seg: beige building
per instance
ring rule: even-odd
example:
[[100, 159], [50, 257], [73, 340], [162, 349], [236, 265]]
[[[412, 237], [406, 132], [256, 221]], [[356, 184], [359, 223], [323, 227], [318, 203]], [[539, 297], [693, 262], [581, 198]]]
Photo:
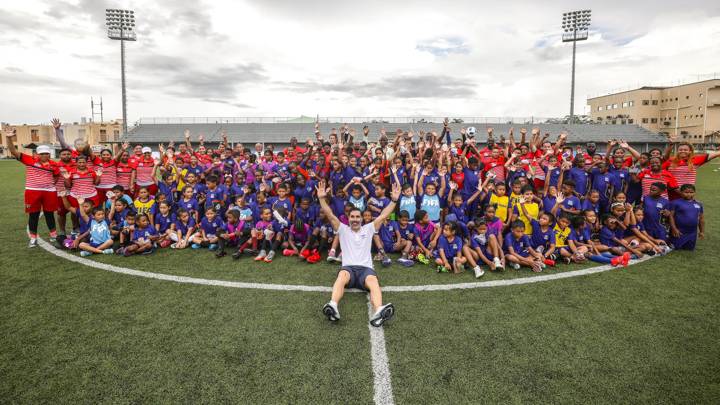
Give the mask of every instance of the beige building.
[[587, 99], [592, 120], [602, 124], [637, 124], [652, 131], [677, 136], [679, 140], [700, 144], [720, 142], [720, 78], [671, 87], [646, 87]]
[[[68, 144], [72, 145], [76, 139], [86, 139], [89, 144], [98, 147], [112, 147], [111, 143], [119, 140], [122, 129], [122, 120], [113, 120], [115, 121], [101, 123], [93, 122], [77, 123], [79, 122], [67, 123], [62, 125], [65, 139]], [[2, 122], [2, 127], [11, 126], [16, 129], [16, 136], [13, 141], [16, 147], [22, 152], [30, 152], [28, 146], [43, 144], [52, 145], [56, 150], [61, 147], [56, 139], [54, 129], [51, 124], [31, 125], [24, 124], [20, 125], [13, 125]], [[2, 136], [2, 157], [9, 157], [6, 146], [9, 143], [4, 134]]]

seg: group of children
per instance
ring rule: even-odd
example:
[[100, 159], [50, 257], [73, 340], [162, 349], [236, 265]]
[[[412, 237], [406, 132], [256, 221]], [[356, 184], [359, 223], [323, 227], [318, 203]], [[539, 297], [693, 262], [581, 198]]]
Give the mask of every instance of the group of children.
[[400, 265], [431, 264], [440, 272], [460, 273], [469, 266], [478, 278], [484, 274], [484, 267], [494, 270], [525, 267], [539, 273], [544, 267], [589, 261], [619, 266], [646, 255], [666, 254], [672, 249], [694, 249], [696, 240], [704, 235], [703, 205], [695, 199], [696, 169], [717, 154], [695, 154], [690, 145], [670, 142], [666, 152], [656, 149], [640, 154], [624, 141], [610, 140], [605, 154], [597, 152], [594, 143], [583, 148], [567, 146], [564, 133], [554, 143], [534, 128], [527, 142], [525, 129], [516, 143], [512, 133], [496, 142], [489, 128], [487, 144], [482, 148], [475, 142], [475, 128], [463, 129], [453, 142], [447, 122], [441, 134], [398, 131], [393, 143], [383, 131], [378, 144], [353, 140], [354, 133], [345, 125], [324, 140], [316, 126], [316, 141], [309, 140], [304, 148], [294, 143], [283, 151], [252, 151], [223, 142], [216, 150], [193, 149], [186, 132], [186, 145], [160, 147], [160, 158], [153, 158], [151, 149], [138, 147], [131, 157], [125, 144], [114, 158], [108, 149], [99, 156], [68, 149], [54, 174], [62, 228], [67, 212], [73, 216], [74, 233], [59, 237], [61, 246], [79, 250], [81, 255], [104, 254], [150, 254], [157, 249], [209, 249], [220, 259], [230, 253], [234, 260], [246, 256], [270, 264], [278, 253], [313, 264], [322, 259], [339, 263], [341, 253], [331, 225], [319, 208], [315, 190], [320, 180], [330, 186], [329, 204], [337, 218], [346, 223], [349, 210], [358, 208], [369, 223], [391, 202], [386, 192], [391, 185], [400, 184], [402, 191], [397, 210], [374, 235], [375, 259], [385, 265], [393, 263], [390, 254], [398, 254]]

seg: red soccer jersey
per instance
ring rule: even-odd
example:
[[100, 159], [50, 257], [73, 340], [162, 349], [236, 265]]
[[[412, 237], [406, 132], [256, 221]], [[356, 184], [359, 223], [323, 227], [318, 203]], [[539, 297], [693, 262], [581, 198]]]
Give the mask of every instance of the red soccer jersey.
[[672, 160], [665, 161], [661, 167], [672, 174], [680, 185], [687, 184], [696, 184], [697, 172], [696, 168], [705, 164], [708, 160], [708, 154], [699, 154], [692, 157], [693, 168], [689, 168], [687, 160], [680, 160], [674, 166]]
[[[658, 173], [654, 173], [649, 169], [645, 169], [638, 174], [638, 177], [641, 181], [642, 191], [642, 195], [645, 196], [649, 195], [650, 187], [652, 183], [659, 182], [663, 183], [669, 189], [678, 187], [678, 183], [675, 177], [667, 170], [662, 170]], [[666, 190], [662, 195], [663, 197], [668, 198], [668, 194]]]
[[103, 161], [99, 158], [95, 158], [94, 165], [102, 167], [103, 171], [100, 177], [100, 181], [97, 186], [99, 188], [110, 188], [114, 187], [117, 183], [117, 171], [116, 167], [117, 163], [113, 158], [108, 162]]
[[504, 165], [504, 158], [500, 157], [496, 159], [489, 159], [484, 167], [484, 172], [490, 172], [494, 173], [496, 177], [495, 177], [494, 181], [500, 181], [504, 182], [506, 177], [506, 173]]
[[[59, 197], [67, 196], [67, 190], [64, 183], [64, 176], [57, 176], [55, 180], [55, 186]], [[58, 162], [58, 168], [61, 169], [61, 168], [68, 172], [71, 172], [75, 170], [75, 164], [72, 160], [67, 163], [63, 163], [62, 161]]]
[[25, 190], [56, 191], [55, 182], [55, 176], [59, 176], [59, 168], [56, 162], [52, 161], [42, 164], [39, 159], [23, 153], [21, 153], [18, 160], [26, 166], [26, 175]]
[[89, 170], [80, 173], [77, 169], [71, 172], [71, 177], [72, 183], [69, 195], [77, 199], [78, 198], [83, 198], [85, 199], [93, 197], [98, 194], [95, 187], [96, 172]]
[[117, 176], [116, 180], [117, 184], [123, 187], [126, 191], [130, 189], [130, 182], [132, 174], [133, 168], [128, 161], [127, 163], [118, 162], [116, 168]]
[[451, 178], [453, 182], [455, 182], [458, 186], [458, 190], [460, 190], [463, 188], [464, 180], [464, 173], [462, 172], [457, 172], [453, 171], [452, 175], [451, 173]]
[[136, 170], [136, 184], [140, 186], [146, 186], [151, 185], [155, 183], [153, 175], [154, 169], [155, 164], [152, 158], [148, 160], [144, 160], [137, 161], [133, 168]]

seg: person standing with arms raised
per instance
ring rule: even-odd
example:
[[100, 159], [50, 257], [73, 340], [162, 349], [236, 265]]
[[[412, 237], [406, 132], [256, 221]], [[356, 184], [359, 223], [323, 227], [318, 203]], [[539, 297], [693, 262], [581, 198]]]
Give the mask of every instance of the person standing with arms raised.
[[342, 251], [342, 265], [333, 287], [331, 300], [323, 306], [322, 312], [331, 322], [340, 320], [338, 305], [343, 296], [345, 288], [357, 288], [369, 292], [374, 314], [369, 321], [372, 326], [379, 327], [394, 315], [395, 309], [391, 303], [383, 305], [381, 289], [377, 275], [374, 270], [371, 252], [373, 241], [373, 236], [383, 223], [383, 222], [394, 210], [401, 193], [400, 185], [397, 183], [393, 184], [390, 204], [370, 223], [362, 226], [362, 212], [355, 208], [350, 212], [348, 219], [349, 225], [342, 224], [333, 213], [326, 199], [329, 193], [326, 183], [323, 179], [317, 187], [317, 196], [322, 210], [329, 219], [332, 226], [339, 238]]

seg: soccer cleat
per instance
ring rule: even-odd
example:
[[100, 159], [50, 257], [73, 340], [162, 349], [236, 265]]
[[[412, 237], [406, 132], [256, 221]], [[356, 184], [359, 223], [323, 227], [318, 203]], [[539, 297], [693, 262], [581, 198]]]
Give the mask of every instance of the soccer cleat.
[[335, 322], [340, 320], [340, 316], [339, 311], [336, 304], [332, 302], [329, 302], [323, 306], [322, 310], [323, 314], [327, 317], [329, 321], [331, 321]]
[[555, 261], [550, 259], [545, 259], [543, 263], [547, 266], [554, 267], [555, 265]]
[[572, 263], [572, 259], [569, 257], [563, 257], [563, 262], [568, 265], [570, 265]]
[[30, 238], [28, 245], [28, 248], [34, 248], [38, 246], [37, 238]]
[[520, 270], [521, 267], [519, 263], [512, 263], [511, 266], [514, 270]]
[[448, 269], [442, 265], [438, 265], [437, 268], [437, 272], [440, 273], [448, 273]]
[[373, 261], [377, 261], [382, 262], [386, 256], [381, 253], [377, 253], [373, 259]]
[[213, 243], [208, 246], [208, 249], [211, 251], [217, 250], [218, 249], [218, 245]]
[[50, 236], [48, 240], [51, 243], [56, 243], [57, 241], [57, 237], [54, 237]]
[[418, 253], [417, 258], [417, 260], [421, 263], [425, 265], [428, 265], [430, 262], [428, 258], [422, 253]]
[[313, 264], [318, 262], [321, 260], [321, 256], [317, 250], [313, 250], [315, 251], [310, 255], [308, 256], [307, 261], [309, 263]]
[[84, 250], [80, 252], [80, 256], [83, 257], [87, 257], [92, 255], [92, 253], [88, 251], [84, 251]]
[[622, 256], [615, 256], [617, 257], [613, 257], [610, 262], [611, 266], [616, 267], [622, 264]]
[[308, 259], [311, 255], [312, 257], [312, 251], [308, 249], [302, 249], [299, 255], [301, 258]]
[[232, 258], [235, 260], [237, 260], [241, 258], [243, 254], [243, 251], [239, 250], [232, 254]]
[[405, 267], [410, 267], [414, 265], [414, 261], [410, 259], [406, 258], [400, 258], [396, 261], [400, 264]]
[[394, 312], [395, 310], [393, 304], [389, 303], [388, 304], [381, 306], [375, 313], [370, 320], [370, 324], [375, 327], [382, 327], [383, 323], [390, 319], [394, 316]]
[[271, 250], [266, 256], [264, 259], [264, 262], [269, 263], [271, 263], [275, 255], [275, 251], [273, 250]]
[[264, 260], [264, 259], [267, 255], [266, 251], [263, 248], [254, 259], [254, 261], [260, 261]]
[[223, 250], [218, 250], [215, 255], [216, 258], [221, 258], [227, 255], [227, 253]]
[[111, 255], [115, 252], [114, 251], [112, 248], [108, 248], [103, 250], [103, 254], [107, 255]]
[[295, 255], [295, 251], [291, 249], [285, 249], [282, 251], [282, 255], [287, 257], [289, 256], [293, 256]]
[[472, 269], [474, 270], [475, 278], [479, 278], [483, 276], [484, 275], [484, 271], [480, 266], [476, 266]]
[[328, 253], [328, 256], [326, 260], [329, 262], [337, 262], [338, 260], [335, 249], [331, 249]]
[[622, 262], [623, 267], [627, 267], [628, 264], [630, 259], [630, 253], [626, 252], [622, 255]]
[[170, 246], [171, 249], [176, 249], [177, 247], [177, 243], [172, 243]]
[[392, 260], [387, 256], [383, 256], [381, 260], [381, 263], [383, 267], [387, 267], [391, 265], [392, 264]]
[[166, 248], [172, 245], [172, 240], [168, 239], [166, 239], [159, 243], [159, 246], [162, 248]]
[[202, 246], [200, 244], [194, 243], [191, 245], [191, 249], [198, 249]]

